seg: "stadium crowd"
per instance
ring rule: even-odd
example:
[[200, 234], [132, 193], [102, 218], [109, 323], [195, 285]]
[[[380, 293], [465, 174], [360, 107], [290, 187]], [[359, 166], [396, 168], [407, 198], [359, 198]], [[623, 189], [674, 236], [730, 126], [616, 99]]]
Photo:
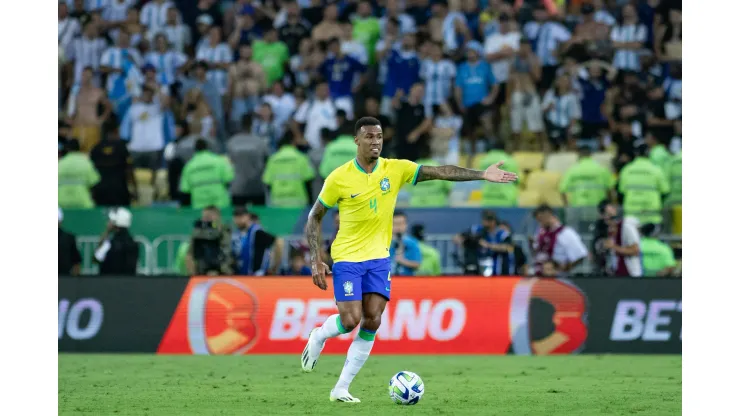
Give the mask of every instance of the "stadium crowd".
[[595, 207], [605, 200], [617, 202], [643, 225], [661, 224], [663, 210], [681, 202], [681, 2], [672, 0], [266, 0], [142, 0], [66, 0], [58, 4], [59, 82], [59, 205], [62, 209], [175, 202], [195, 208], [259, 205], [301, 207], [312, 203], [328, 173], [355, 156], [353, 121], [360, 116], [375, 116], [384, 127], [383, 156], [412, 159], [422, 164], [458, 164], [481, 169], [503, 159], [505, 169], [521, 174], [519, 185], [459, 184], [431, 181], [403, 191], [399, 206], [431, 207], [468, 205], [490, 207]]

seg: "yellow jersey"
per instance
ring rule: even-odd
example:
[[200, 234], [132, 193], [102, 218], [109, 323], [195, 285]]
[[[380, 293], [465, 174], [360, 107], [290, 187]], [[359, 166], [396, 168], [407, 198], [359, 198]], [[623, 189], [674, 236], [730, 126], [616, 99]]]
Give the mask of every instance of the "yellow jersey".
[[354, 159], [340, 166], [330, 173], [326, 179], [318, 199], [328, 209], [338, 204], [340, 225], [337, 236], [331, 247], [331, 254], [334, 262], [344, 261], [359, 262], [389, 257], [389, 250], [392, 237], [392, 221], [398, 193], [405, 183], [416, 184], [420, 165], [408, 160], [379, 158], [373, 170], [368, 173]]

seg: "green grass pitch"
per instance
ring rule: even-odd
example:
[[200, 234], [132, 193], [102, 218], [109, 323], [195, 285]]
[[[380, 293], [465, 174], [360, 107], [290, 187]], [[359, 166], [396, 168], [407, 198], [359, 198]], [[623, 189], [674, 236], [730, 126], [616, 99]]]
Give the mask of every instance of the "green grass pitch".
[[[312, 373], [305, 374], [300, 371], [299, 355], [193, 356], [117, 355], [87, 355], [59, 354], [58, 402], [60, 415], [345, 415], [503, 415], [569, 415], [681, 415], [681, 356], [560, 356], [538, 357], [496, 356], [371, 356], [351, 387], [351, 393], [363, 401], [358, 404], [331, 403], [328, 397], [345, 359], [344, 355], [323, 356]], [[398, 406], [389, 399], [387, 387], [391, 377], [401, 369], [418, 373], [425, 383], [425, 396], [416, 406]]]

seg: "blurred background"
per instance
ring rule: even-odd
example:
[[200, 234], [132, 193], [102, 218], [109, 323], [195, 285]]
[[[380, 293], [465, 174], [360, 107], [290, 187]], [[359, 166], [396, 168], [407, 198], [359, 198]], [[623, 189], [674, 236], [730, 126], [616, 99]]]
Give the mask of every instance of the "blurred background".
[[[681, 1], [660, 0], [497, 0], [259, 1], [71, 0], [58, 3], [59, 85], [59, 275], [310, 275], [302, 232], [308, 210], [330, 171], [355, 157], [354, 121], [361, 116], [378, 117], [384, 128], [383, 156], [411, 159], [423, 164], [455, 164], [481, 170], [501, 160], [522, 179], [514, 185], [429, 182], [401, 189], [394, 219], [394, 274], [402, 275], [681, 276], [681, 142]], [[330, 262], [330, 244], [339, 224], [333, 211], [324, 221], [325, 259]]]

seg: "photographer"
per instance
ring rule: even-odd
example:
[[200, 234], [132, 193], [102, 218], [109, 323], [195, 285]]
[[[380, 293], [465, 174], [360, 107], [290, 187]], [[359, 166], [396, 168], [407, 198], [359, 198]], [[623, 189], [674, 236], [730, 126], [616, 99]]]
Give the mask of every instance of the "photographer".
[[455, 242], [462, 246], [464, 258], [462, 264], [465, 274], [490, 276], [494, 275], [503, 276], [516, 274], [516, 263], [514, 257], [515, 248], [512, 242], [512, 234], [509, 229], [500, 225], [494, 212], [487, 210], [482, 213], [482, 224], [472, 226], [470, 230], [455, 237]]
[[597, 206], [601, 217], [594, 226], [594, 236], [593, 251], [598, 271], [611, 276], [622, 276], [641, 277], [643, 273], [640, 257], [640, 237], [637, 225], [638, 221], [634, 217], [621, 218], [615, 205], [605, 200]]
[[555, 275], [562, 278], [583, 262], [588, 256], [588, 251], [581, 238], [573, 228], [562, 224], [550, 206], [542, 205], [535, 210], [533, 214], [540, 227], [535, 237], [531, 242], [535, 262], [534, 275], [538, 276]]
[[139, 247], [130, 234], [128, 230], [132, 222], [132, 214], [127, 208], [117, 208], [110, 211], [108, 215], [109, 221], [106, 228], [101, 237], [98, 246], [95, 251], [94, 256], [95, 261], [99, 263], [99, 275], [135, 275], [137, 267], [139, 251]]
[[405, 213], [396, 210], [393, 219], [393, 241], [391, 242], [390, 255], [392, 262], [391, 270], [393, 275], [406, 276], [411, 276], [415, 275], [421, 264], [422, 258], [418, 240], [407, 234], [407, 217]]
[[201, 219], [195, 221], [186, 259], [187, 270], [192, 275], [229, 275], [233, 273], [232, 265], [229, 229], [222, 222], [220, 210], [214, 206], [208, 206], [202, 210]]
[[255, 276], [276, 275], [280, 270], [284, 241], [263, 230], [256, 215], [249, 213], [246, 208], [239, 206], [234, 208], [233, 218], [236, 228], [231, 235], [231, 248], [235, 262], [234, 270], [237, 275], [251, 275]]

